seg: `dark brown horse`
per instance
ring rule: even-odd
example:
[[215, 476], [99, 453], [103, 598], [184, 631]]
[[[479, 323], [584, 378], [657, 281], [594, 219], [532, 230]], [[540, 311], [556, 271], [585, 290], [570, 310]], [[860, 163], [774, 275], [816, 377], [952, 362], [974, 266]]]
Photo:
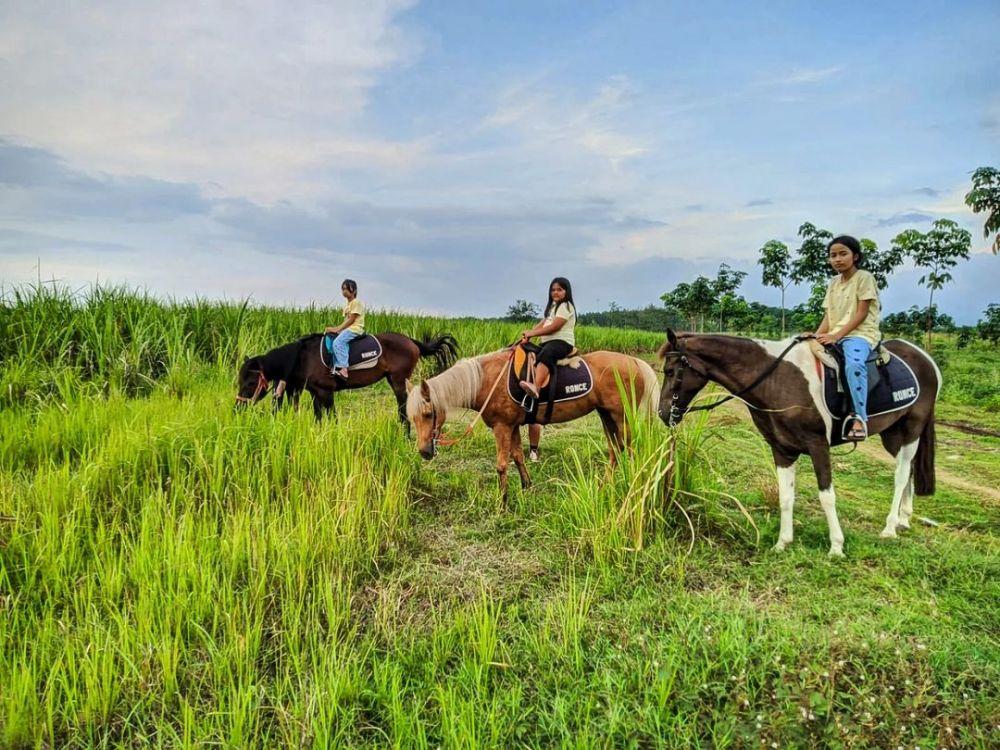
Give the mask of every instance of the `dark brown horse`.
[[[844, 537], [836, 513], [830, 454], [833, 419], [825, 404], [815, 356], [807, 341], [763, 341], [723, 335], [676, 334], [668, 330], [668, 341], [660, 348], [665, 377], [661, 392], [659, 414], [667, 426], [674, 426], [689, 409], [692, 400], [709, 381], [719, 384], [748, 403], [753, 421], [770, 446], [777, 471], [781, 516], [779, 538], [774, 549], [783, 550], [793, 539], [792, 517], [795, 495], [795, 462], [802, 453], [810, 456], [818, 482], [820, 502], [828, 520], [831, 556], [841, 556]], [[940, 372], [928, 353], [904, 340], [884, 341], [883, 346], [910, 366], [920, 386], [919, 397], [910, 406], [870, 418], [868, 426], [869, 435], [879, 434], [885, 449], [897, 459], [894, 497], [881, 537], [896, 537], [897, 528], [909, 528], [913, 495], [933, 495], [935, 482], [934, 465], [935, 441], [934, 408], [941, 381]]]
[[[448, 411], [453, 408], [464, 408], [480, 412], [483, 421], [494, 433], [497, 451], [497, 471], [502, 494], [506, 499], [508, 459], [513, 458], [524, 488], [530, 485], [519, 432], [520, 426], [526, 422], [525, 410], [508, 396], [501, 381], [506, 378], [511, 358], [509, 349], [462, 360], [446, 372], [424, 381], [410, 393], [406, 412], [416, 427], [417, 448], [424, 459], [433, 458]], [[596, 351], [581, 356], [593, 373], [594, 387], [587, 395], [554, 404], [550, 422], [555, 423], [570, 421], [596, 410], [600, 416], [608, 442], [610, 458], [613, 464], [619, 451], [629, 444], [622, 393], [650, 415], [653, 411], [658, 383], [655, 372], [647, 363], [635, 357], [608, 351]]]
[[405, 407], [410, 378], [420, 358], [433, 357], [439, 370], [445, 370], [457, 357], [458, 347], [453, 337], [447, 334], [417, 341], [401, 334], [387, 333], [375, 335], [382, 347], [381, 356], [373, 367], [351, 370], [347, 381], [333, 376], [320, 353], [324, 334], [311, 334], [291, 343], [275, 348], [265, 354], [248, 358], [239, 369], [237, 404], [255, 403], [272, 391], [276, 408], [289, 399], [296, 405], [303, 389], [312, 395], [314, 412], [318, 420], [334, 407], [334, 391], [366, 387], [386, 378], [395, 396], [400, 420], [409, 428]]

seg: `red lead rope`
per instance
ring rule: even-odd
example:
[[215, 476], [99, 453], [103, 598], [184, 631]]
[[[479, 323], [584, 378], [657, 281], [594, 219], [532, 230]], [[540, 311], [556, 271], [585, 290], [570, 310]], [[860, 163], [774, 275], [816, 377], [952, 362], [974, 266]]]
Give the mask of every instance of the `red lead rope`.
[[252, 403], [256, 401], [259, 396], [269, 387], [269, 382], [264, 375], [263, 370], [259, 370], [256, 388], [252, 397], [236, 396], [236, 401], [240, 403], [248, 402]]

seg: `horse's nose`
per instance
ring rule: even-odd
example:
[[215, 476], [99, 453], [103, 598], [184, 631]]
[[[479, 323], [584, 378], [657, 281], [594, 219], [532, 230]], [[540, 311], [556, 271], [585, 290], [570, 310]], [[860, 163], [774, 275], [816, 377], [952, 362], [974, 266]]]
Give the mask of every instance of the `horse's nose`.
[[433, 449], [428, 447], [426, 448], [420, 448], [419, 452], [422, 458], [426, 460], [431, 460], [434, 455]]

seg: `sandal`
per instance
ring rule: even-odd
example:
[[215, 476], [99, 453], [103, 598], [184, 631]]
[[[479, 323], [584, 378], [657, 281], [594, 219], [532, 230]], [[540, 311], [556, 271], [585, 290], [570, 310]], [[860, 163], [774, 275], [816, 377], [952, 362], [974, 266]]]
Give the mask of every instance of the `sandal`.
[[844, 436], [846, 440], [854, 442], [860, 442], [866, 440], [868, 436], [867, 427], [863, 421], [853, 416], [853, 424]]

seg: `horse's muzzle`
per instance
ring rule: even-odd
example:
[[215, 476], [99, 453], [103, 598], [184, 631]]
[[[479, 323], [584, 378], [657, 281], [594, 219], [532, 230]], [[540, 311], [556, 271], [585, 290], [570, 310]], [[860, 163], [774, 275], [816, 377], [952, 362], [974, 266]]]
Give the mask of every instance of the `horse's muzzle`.
[[419, 449], [419, 453], [424, 460], [430, 460], [434, 457], [435, 453], [433, 446], [432, 446]]

